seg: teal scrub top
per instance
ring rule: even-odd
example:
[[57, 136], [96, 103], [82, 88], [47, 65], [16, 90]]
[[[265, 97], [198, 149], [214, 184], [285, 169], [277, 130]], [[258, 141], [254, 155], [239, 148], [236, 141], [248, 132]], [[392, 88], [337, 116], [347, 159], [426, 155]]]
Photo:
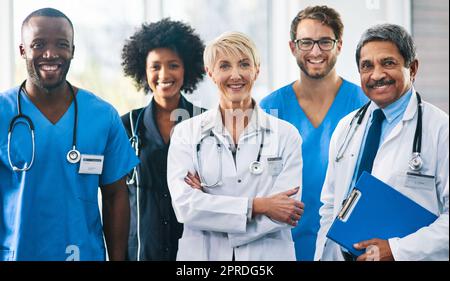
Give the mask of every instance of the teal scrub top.
[[[119, 115], [113, 107], [88, 91], [79, 89], [76, 97], [78, 104], [77, 148], [81, 154], [104, 155], [103, 171], [100, 175], [78, 174], [79, 164], [72, 164], [67, 161], [66, 154], [71, 149], [75, 114], [74, 102], [56, 124], [52, 124], [29, 99], [25, 93], [21, 93], [22, 112], [31, 119], [35, 127], [35, 142], [36, 146], [34, 163], [28, 172], [14, 172], [9, 164], [7, 147], [8, 139], [8, 127], [12, 118], [18, 114], [17, 105], [17, 97], [18, 87], [0, 94], [0, 252], [0, 260], [64, 260], [68, 259], [91, 260], [105, 260], [105, 251], [100, 213], [98, 203], [98, 187], [113, 183], [125, 176], [139, 161], [130, 145]], [[15, 166], [21, 167], [32, 158], [31, 132], [25, 124], [19, 123], [14, 129], [11, 139], [10, 155]]]
[[322, 188], [325, 178], [328, 163], [329, 145], [332, 134], [340, 119], [365, 104], [368, 100], [359, 86], [343, 79], [343, 81], [339, 89], [334, 101], [321, 124], [316, 129], [311, 123], [300, 106], [294, 92], [292, 83], [281, 88], [272, 93], [261, 101], [260, 105], [263, 109], [279, 118], [289, 122], [297, 128], [303, 140], [302, 148], [303, 168], [303, 172], [302, 201], [305, 205], [304, 213], [296, 227], [292, 229], [293, 241], [294, 239], [297, 260], [305, 261], [313, 260], [317, 235], [320, 225], [320, 221], [319, 210], [321, 206], [320, 197]]

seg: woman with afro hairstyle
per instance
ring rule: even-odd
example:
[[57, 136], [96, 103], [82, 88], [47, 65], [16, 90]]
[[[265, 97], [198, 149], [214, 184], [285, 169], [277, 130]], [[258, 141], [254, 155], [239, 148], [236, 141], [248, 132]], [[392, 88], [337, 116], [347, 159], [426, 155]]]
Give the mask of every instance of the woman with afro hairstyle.
[[182, 236], [183, 227], [176, 219], [172, 206], [166, 178], [167, 155], [170, 141], [170, 134], [174, 126], [181, 121], [201, 113], [201, 109], [194, 106], [183, 97], [181, 93], [192, 93], [204, 76], [203, 56], [204, 46], [203, 42], [191, 27], [181, 22], [164, 19], [155, 23], [143, 24], [139, 30], [126, 41], [122, 53], [122, 64], [125, 75], [133, 78], [138, 90], [144, 89], [146, 93], [152, 92], [153, 96], [148, 106], [134, 110], [121, 117], [141, 163], [129, 176], [128, 185], [130, 197], [131, 219], [127, 258], [131, 260], [175, 260], [178, 248], [178, 239]]

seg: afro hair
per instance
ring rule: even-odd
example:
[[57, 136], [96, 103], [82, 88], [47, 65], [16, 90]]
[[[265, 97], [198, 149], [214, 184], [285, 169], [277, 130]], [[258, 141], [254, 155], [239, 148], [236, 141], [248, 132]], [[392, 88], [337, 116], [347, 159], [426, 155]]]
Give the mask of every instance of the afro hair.
[[147, 81], [146, 72], [146, 61], [148, 53], [157, 48], [167, 48], [175, 52], [180, 58], [184, 65], [184, 83], [181, 89], [184, 93], [191, 93], [197, 88], [197, 84], [203, 79], [205, 73], [203, 61], [204, 43], [189, 25], [176, 21], [172, 21], [168, 17], [155, 23], [144, 23], [139, 30], [126, 41], [122, 51], [122, 64], [125, 75], [134, 79], [136, 86], [138, 90], [144, 89], [145, 93], [151, 91]]

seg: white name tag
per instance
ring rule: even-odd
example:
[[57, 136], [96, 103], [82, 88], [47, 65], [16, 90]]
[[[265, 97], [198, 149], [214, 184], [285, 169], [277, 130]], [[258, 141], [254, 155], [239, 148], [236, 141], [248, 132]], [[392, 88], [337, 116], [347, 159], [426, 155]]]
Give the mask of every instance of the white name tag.
[[95, 174], [99, 175], [102, 174], [104, 156], [102, 155], [90, 155], [82, 154], [81, 157], [79, 171], [80, 174]]
[[407, 172], [406, 178], [405, 181], [405, 186], [407, 187], [421, 189], [431, 189], [435, 188], [435, 178], [434, 176], [416, 173], [411, 172]]
[[282, 157], [268, 157], [267, 159], [268, 167], [268, 171], [270, 175], [274, 176], [278, 176], [281, 172], [283, 168], [283, 166]]

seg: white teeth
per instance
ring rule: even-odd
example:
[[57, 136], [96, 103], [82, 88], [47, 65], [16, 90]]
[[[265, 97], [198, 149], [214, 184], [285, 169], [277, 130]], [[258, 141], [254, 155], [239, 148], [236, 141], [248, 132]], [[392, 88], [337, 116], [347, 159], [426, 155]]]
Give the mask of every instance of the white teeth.
[[41, 68], [42, 69], [45, 71], [55, 71], [59, 68], [58, 67], [57, 65], [42, 65]]
[[324, 60], [308, 60], [310, 63], [315, 64], [319, 64], [324, 62]]
[[173, 82], [159, 82], [158, 85], [162, 87], [169, 87], [173, 85], [175, 83]]
[[156, 88], [157, 87], [159, 89], [163, 91], [169, 90], [169, 91], [173, 89], [174, 88], [172, 88], [175, 83], [174, 81], [170, 82], [157, 82]]
[[239, 89], [243, 87], [245, 85], [239, 84], [241, 85], [229, 85], [230, 88], [235, 89]]

